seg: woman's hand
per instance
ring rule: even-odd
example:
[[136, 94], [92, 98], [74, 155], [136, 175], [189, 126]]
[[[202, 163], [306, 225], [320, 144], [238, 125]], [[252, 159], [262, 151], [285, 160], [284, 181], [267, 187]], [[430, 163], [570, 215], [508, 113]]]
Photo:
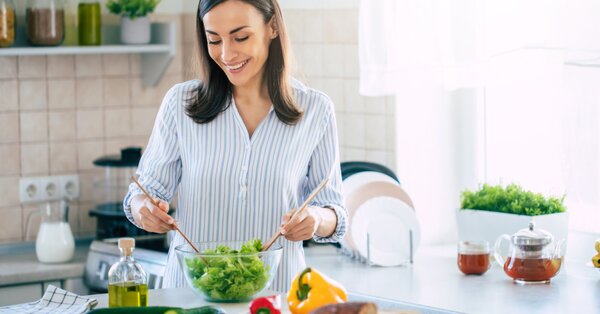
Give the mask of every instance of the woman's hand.
[[302, 212], [297, 215], [291, 220], [290, 219], [295, 211], [295, 209], [285, 214], [283, 218], [282, 233], [288, 241], [299, 241], [311, 239], [315, 234], [319, 236], [326, 237], [330, 236], [335, 230], [337, 222], [337, 218], [334, 211], [329, 208], [324, 208], [313, 206], [309, 206]]
[[157, 199], [159, 206], [155, 206], [148, 198], [143, 195], [138, 195], [133, 198], [131, 202], [131, 211], [135, 222], [145, 230], [150, 232], [159, 233], [164, 233], [173, 229], [174, 219], [168, 215], [169, 205], [167, 201]]

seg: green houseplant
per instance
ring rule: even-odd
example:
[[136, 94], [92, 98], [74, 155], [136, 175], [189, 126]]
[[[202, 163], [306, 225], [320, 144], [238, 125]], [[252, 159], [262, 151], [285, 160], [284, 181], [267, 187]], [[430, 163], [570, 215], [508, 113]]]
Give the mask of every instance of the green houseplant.
[[461, 209], [473, 209], [496, 212], [515, 214], [520, 215], [533, 216], [557, 213], [565, 212], [564, 197], [558, 198], [550, 196], [546, 198], [541, 194], [523, 190], [518, 184], [511, 184], [505, 187], [499, 185], [495, 186], [484, 184], [476, 191], [472, 191], [466, 190], [462, 192], [461, 199]]
[[547, 230], [557, 239], [567, 238], [568, 228], [568, 216], [564, 202], [565, 196], [560, 197], [546, 196], [526, 190], [516, 184], [511, 184], [507, 186], [483, 184], [476, 190], [464, 190], [461, 195], [461, 205], [457, 212], [458, 240], [487, 241], [493, 244], [498, 237], [503, 234], [512, 234], [519, 230], [527, 227], [529, 222], [533, 220], [538, 228]]
[[108, 0], [106, 4], [109, 12], [121, 16], [121, 41], [126, 44], [146, 44], [150, 42], [151, 36], [150, 21], [148, 14], [153, 12], [161, 0]]

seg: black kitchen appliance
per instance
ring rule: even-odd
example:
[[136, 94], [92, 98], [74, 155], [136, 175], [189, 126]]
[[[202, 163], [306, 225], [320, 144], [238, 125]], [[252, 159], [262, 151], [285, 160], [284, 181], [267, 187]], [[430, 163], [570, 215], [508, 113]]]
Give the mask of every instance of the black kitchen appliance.
[[128, 221], [123, 210], [123, 200], [128, 191], [128, 188], [131, 181], [130, 177], [135, 175], [141, 156], [141, 147], [128, 147], [121, 150], [121, 155], [114, 155], [104, 156], [94, 160], [93, 165], [104, 168], [104, 180], [100, 180], [102, 183], [102, 190], [104, 194], [103, 201], [92, 209], [89, 214], [97, 219], [96, 238], [100, 239], [149, 235], [150, 233], [137, 227]]

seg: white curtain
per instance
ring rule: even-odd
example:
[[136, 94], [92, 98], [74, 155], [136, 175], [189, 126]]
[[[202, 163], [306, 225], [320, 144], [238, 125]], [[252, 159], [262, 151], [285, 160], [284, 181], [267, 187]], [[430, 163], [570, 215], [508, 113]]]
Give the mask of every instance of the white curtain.
[[359, 20], [360, 93], [367, 96], [396, 95], [396, 143], [397, 171], [405, 187], [414, 199], [426, 243], [445, 242], [455, 240], [454, 212], [459, 204], [460, 192], [466, 188], [475, 188], [480, 182], [501, 183], [516, 182], [529, 189], [553, 195], [567, 194], [567, 205], [571, 213], [571, 226], [578, 229], [594, 230], [593, 222], [600, 218], [600, 185], [600, 164], [595, 157], [600, 155], [599, 115], [600, 91], [596, 88], [600, 70], [600, 0], [360, 0]]

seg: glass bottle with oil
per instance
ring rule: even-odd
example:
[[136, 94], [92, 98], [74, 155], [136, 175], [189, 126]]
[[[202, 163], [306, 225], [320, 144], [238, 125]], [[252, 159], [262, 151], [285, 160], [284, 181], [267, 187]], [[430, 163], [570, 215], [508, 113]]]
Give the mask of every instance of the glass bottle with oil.
[[132, 253], [135, 247], [135, 240], [132, 238], [120, 238], [118, 242], [118, 246], [121, 252], [121, 256], [120, 261], [111, 266], [109, 273], [108, 297], [109, 301], [109, 307], [138, 307], [147, 306], [148, 302], [147, 297], [148, 293], [147, 276], [141, 265], [134, 260]]

